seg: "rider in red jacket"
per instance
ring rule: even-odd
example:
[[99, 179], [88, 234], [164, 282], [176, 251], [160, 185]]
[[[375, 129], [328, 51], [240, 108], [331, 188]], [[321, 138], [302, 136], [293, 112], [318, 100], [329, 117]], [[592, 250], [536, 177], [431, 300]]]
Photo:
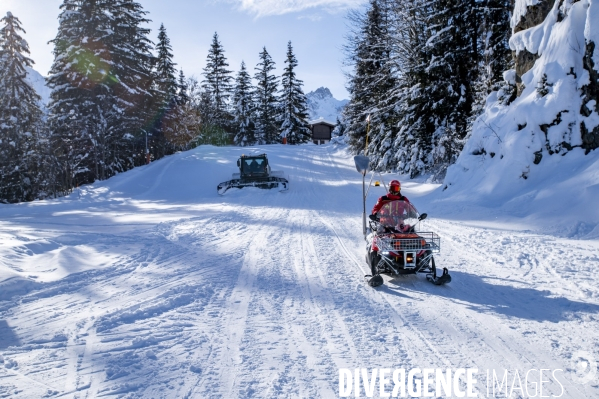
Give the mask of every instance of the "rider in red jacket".
[[373, 215], [379, 212], [383, 205], [391, 201], [400, 200], [406, 201], [408, 204], [409, 202], [408, 198], [400, 194], [401, 186], [399, 180], [392, 180], [389, 185], [389, 193], [380, 197], [377, 202], [374, 206], [371, 213]]

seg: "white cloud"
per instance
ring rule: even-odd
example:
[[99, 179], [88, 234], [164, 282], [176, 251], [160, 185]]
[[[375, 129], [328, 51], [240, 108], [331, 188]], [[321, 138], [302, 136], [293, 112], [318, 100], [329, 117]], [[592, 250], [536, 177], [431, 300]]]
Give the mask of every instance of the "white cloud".
[[236, 0], [241, 10], [249, 12], [257, 16], [280, 15], [290, 13], [299, 12], [307, 9], [320, 8], [326, 9], [327, 11], [332, 12], [358, 7], [366, 1], [364, 0]]
[[322, 20], [323, 16], [320, 14], [308, 14], [306, 15], [302, 15], [298, 17], [299, 20], [306, 19], [315, 22]]

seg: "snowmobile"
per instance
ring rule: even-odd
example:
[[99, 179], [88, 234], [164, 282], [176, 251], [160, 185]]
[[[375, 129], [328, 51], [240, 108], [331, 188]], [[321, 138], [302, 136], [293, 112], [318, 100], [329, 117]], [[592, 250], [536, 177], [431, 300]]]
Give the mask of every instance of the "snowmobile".
[[[426, 273], [426, 279], [436, 285], [442, 285], [452, 281], [447, 268], [443, 268], [442, 274], [438, 277], [434, 257], [434, 253], [440, 252], [440, 238], [436, 233], [420, 231], [420, 222], [427, 217], [426, 213], [420, 214], [411, 203], [401, 200], [391, 201], [383, 205], [377, 214], [369, 216], [369, 229], [366, 224], [366, 201], [375, 173], [372, 173], [367, 189], [365, 182], [366, 175], [370, 172], [370, 159], [364, 155], [356, 155], [354, 159], [357, 171], [363, 176], [362, 187], [363, 211], [363, 233], [367, 243], [366, 247], [367, 251], [366, 259], [372, 274], [364, 276], [370, 286], [375, 287], [382, 285], [384, 281], [381, 274], [399, 275], [406, 274]], [[373, 186], [379, 186], [380, 182], [376, 181]]]
[[447, 268], [443, 268], [442, 274], [438, 276], [433, 253], [440, 253], [440, 238], [436, 233], [419, 231], [420, 222], [427, 217], [426, 213], [420, 214], [411, 203], [401, 200], [387, 202], [376, 215], [370, 215], [369, 226], [371, 231], [367, 236], [367, 259], [372, 275], [367, 275], [371, 287], [383, 284], [381, 274], [396, 275], [426, 273], [426, 279], [436, 285], [442, 285], [452, 281]]
[[231, 180], [220, 183], [217, 187], [217, 191], [219, 195], [223, 195], [229, 188], [257, 187], [263, 189], [282, 188], [278, 191], [287, 191], [289, 188], [289, 183], [287, 179], [283, 177], [283, 172], [277, 171], [271, 171], [266, 154], [258, 155], [242, 155], [237, 161], [237, 165], [240, 171], [239, 173], [234, 173]]

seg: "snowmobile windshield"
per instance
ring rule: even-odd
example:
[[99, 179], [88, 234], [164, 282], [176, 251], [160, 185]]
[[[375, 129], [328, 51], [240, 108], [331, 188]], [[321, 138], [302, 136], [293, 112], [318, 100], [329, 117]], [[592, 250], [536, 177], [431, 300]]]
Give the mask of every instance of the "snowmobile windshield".
[[408, 227], [416, 226], [418, 222], [419, 213], [411, 203], [400, 200], [385, 203], [378, 213], [380, 223], [384, 226], [393, 228], [400, 231], [404, 231]]

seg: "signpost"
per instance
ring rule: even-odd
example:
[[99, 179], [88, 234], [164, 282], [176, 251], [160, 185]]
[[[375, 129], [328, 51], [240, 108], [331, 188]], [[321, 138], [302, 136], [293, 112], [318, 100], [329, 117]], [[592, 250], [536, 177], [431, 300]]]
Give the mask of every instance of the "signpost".
[[354, 159], [357, 171], [362, 174], [363, 178], [363, 233], [366, 237], [366, 195], [367, 195], [365, 187], [365, 178], [366, 174], [370, 171], [369, 160], [368, 156], [362, 155], [356, 155]]

